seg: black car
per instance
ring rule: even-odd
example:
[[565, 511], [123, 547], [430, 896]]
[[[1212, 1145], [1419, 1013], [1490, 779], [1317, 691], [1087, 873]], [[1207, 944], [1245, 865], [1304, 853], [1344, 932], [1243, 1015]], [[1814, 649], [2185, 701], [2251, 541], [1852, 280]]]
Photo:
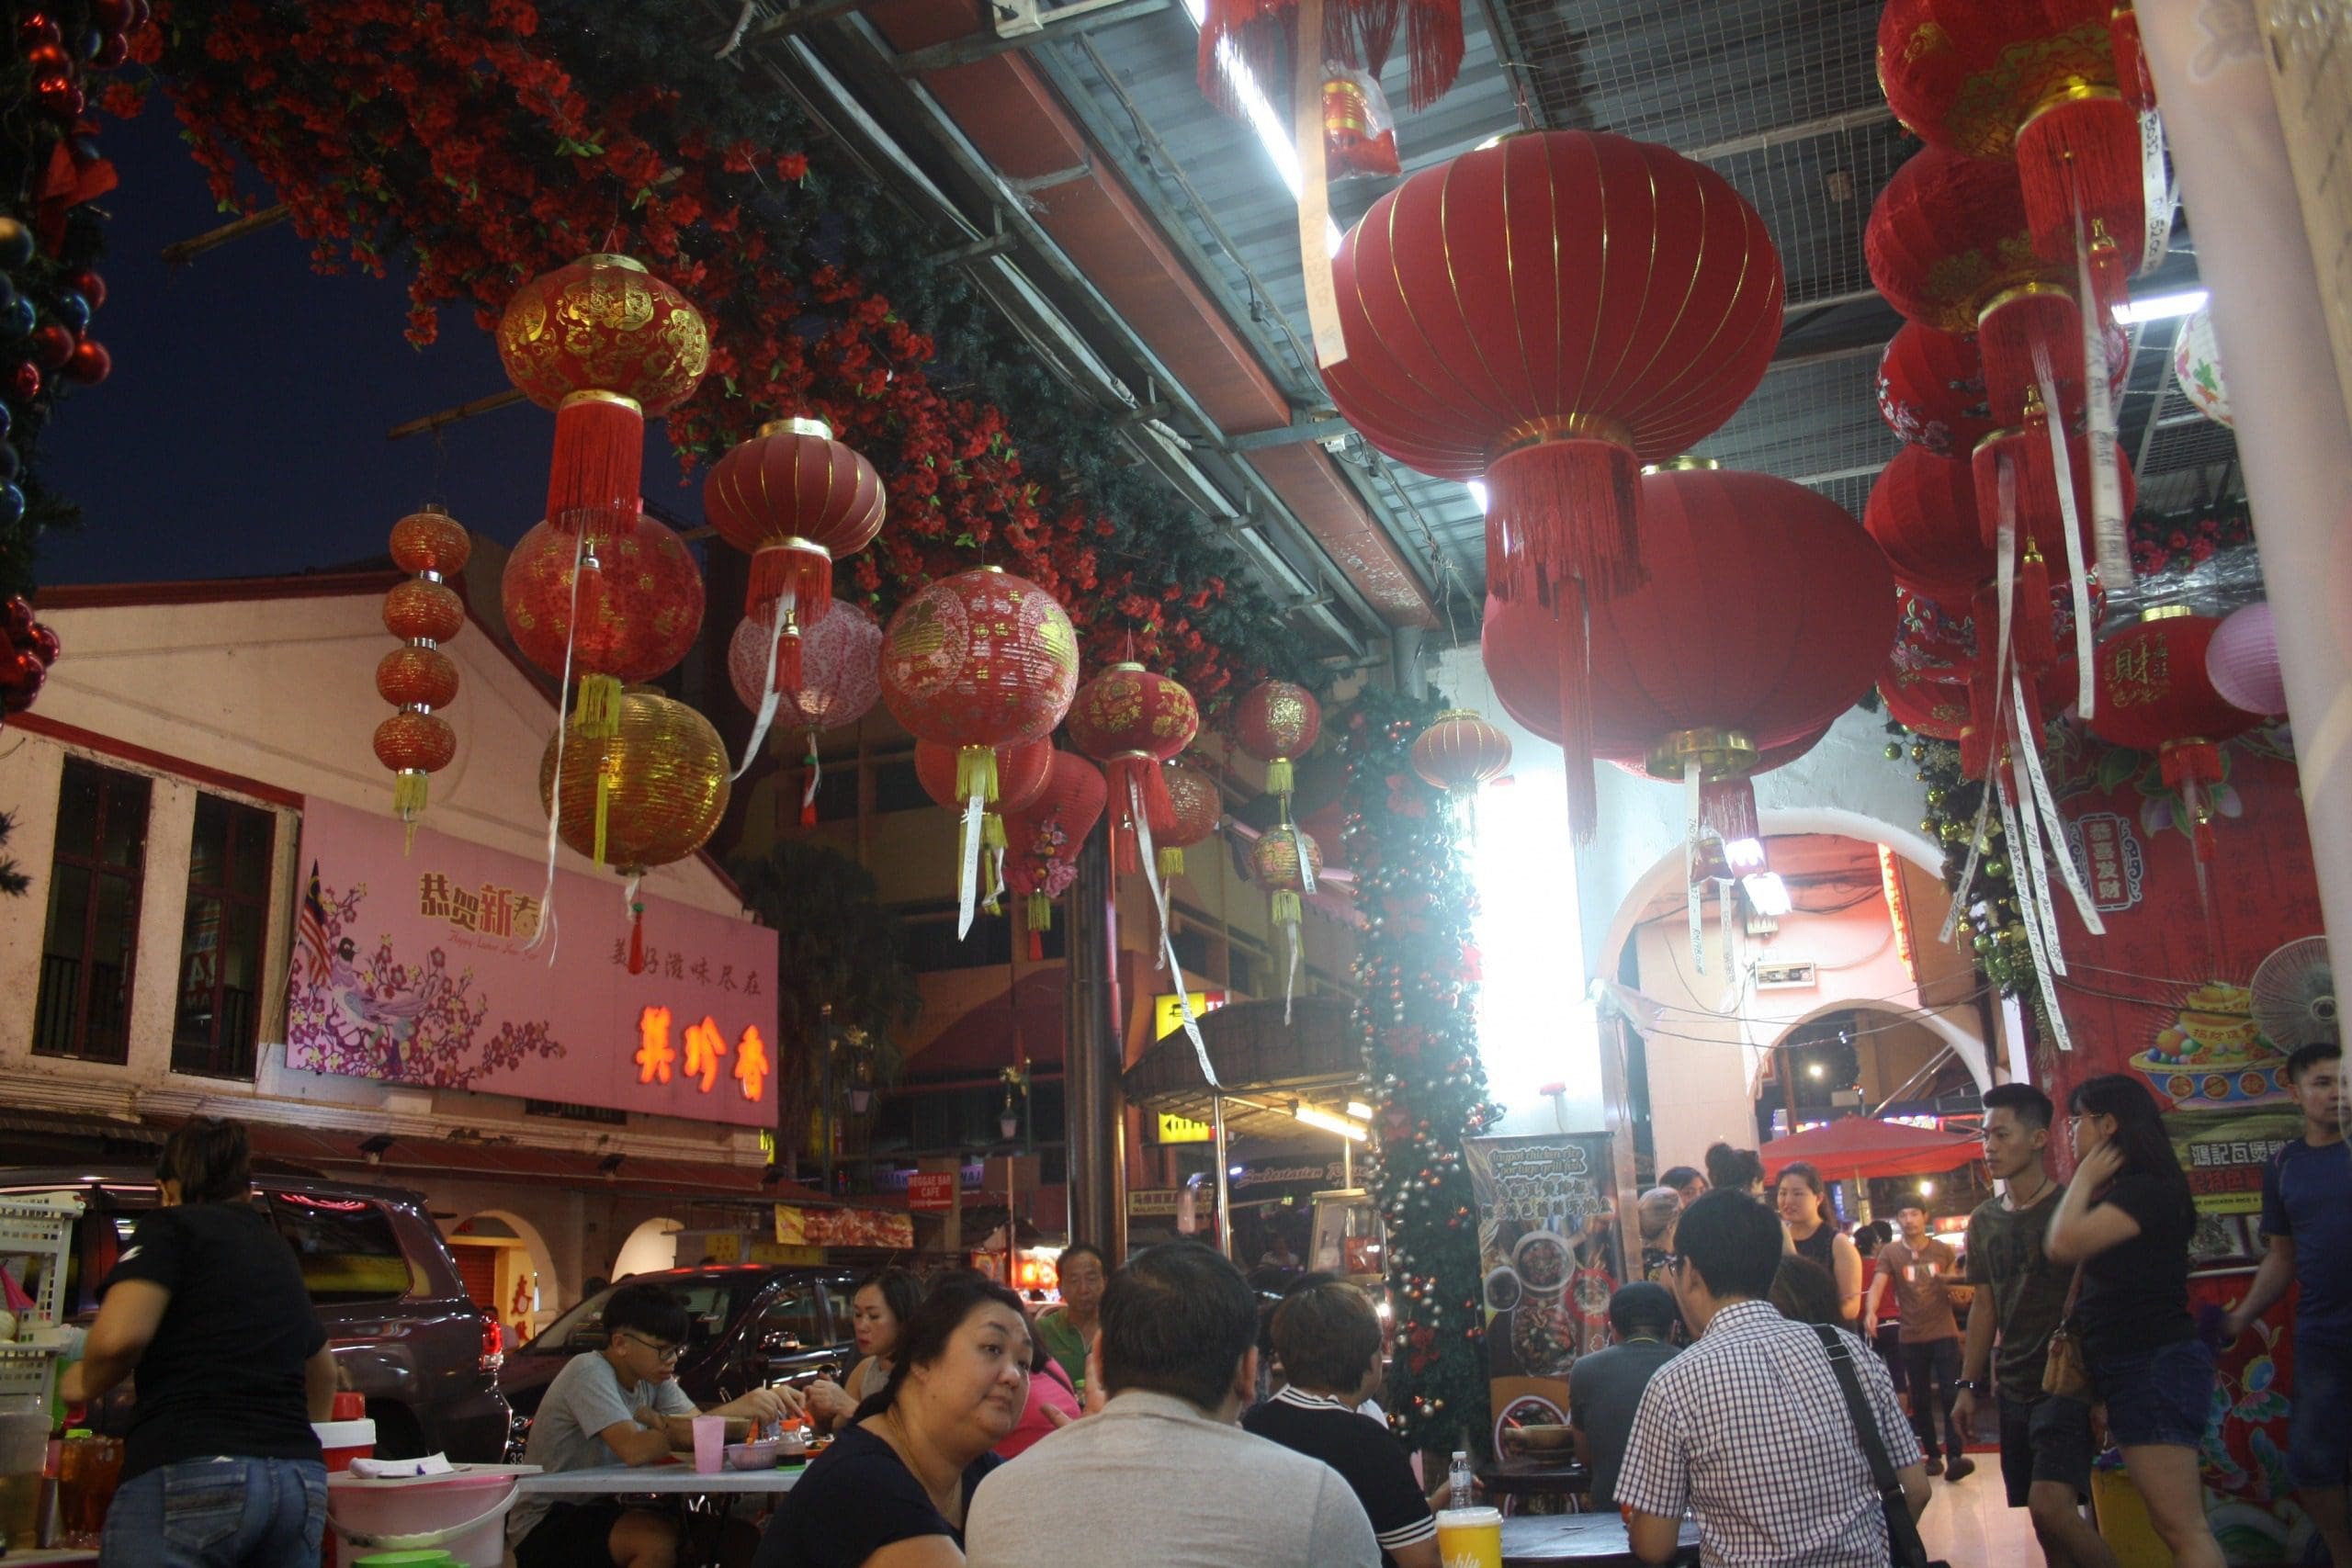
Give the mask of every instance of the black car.
[[[497, 1385], [501, 1330], [469, 1300], [454, 1260], [419, 1193], [315, 1178], [257, 1176], [253, 1201], [294, 1249], [345, 1386], [361, 1393], [377, 1431], [375, 1451], [379, 1457], [414, 1457], [438, 1451], [459, 1462], [494, 1462], [503, 1453], [512, 1418]], [[69, 1191], [85, 1201], [68, 1270], [70, 1319], [85, 1325], [96, 1314], [96, 1292], [141, 1215], [157, 1202], [153, 1176], [127, 1169], [93, 1174], [85, 1169], [0, 1168], [0, 1193]], [[101, 1427], [118, 1431], [128, 1417], [128, 1403], [114, 1404], [99, 1413]]]
[[[690, 1318], [689, 1338], [677, 1365], [677, 1382], [699, 1407], [721, 1404], [757, 1386], [808, 1383], [820, 1376], [842, 1377], [856, 1362], [850, 1308], [855, 1276], [844, 1271], [807, 1266], [748, 1265], [688, 1268], [632, 1276], [620, 1283], [665, 1285], [685, 1303]], [[615, 1287], [606, 1287], [560, 1315], [546, 1330], [507, 1358], [499, 1382], [514, 1413], [514, 1441], [518, 1450], [547, 1386], [572, 1356], [604, 1350], [610, 1337], [603, 1327], [603, 1313]]]

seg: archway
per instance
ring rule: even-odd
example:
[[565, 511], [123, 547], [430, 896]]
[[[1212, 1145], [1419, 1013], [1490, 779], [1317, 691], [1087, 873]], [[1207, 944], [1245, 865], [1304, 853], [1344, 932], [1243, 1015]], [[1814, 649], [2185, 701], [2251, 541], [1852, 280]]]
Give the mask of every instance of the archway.
[[611, 1278], [616, 1282], [634, 1275], [670, 1269], [676, 1265], [676, 1234], [684, 1227], [680, 1220], [658, 1215], [640, 1223], [624, 1242], [616, 1256]]
[[518, 1242], [525, 1275], [501, 1278], [497, 1316], [512, 1329], [519, 1327], [524, 1334], [535, 1333], [561, 1303], [566, 1292], [548, 1243], [537, 1225], [511, 1209], [483, 1209], [467, 1216], [455, 1229], [459, 1234], [481, 1222], [496, 1222]]

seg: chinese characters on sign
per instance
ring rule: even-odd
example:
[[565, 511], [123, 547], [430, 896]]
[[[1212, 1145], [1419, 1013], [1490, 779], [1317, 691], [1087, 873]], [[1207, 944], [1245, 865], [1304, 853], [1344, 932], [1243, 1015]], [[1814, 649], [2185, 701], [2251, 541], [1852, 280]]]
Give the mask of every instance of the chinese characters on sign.
[[2110, 812], [2095, 812], [2067, 824], [2069, 842], [2097, 907], [2102, 912], [2120, 912], [2135, 907], [2141, 900], [2144, 862], [2142, 847], [2123, 816]]
[[475, 890], [454, 885], [446, 874], [428, 871], [420, 874], [418, 912], [424, 919], [444, 920], [458, 930], [492, 937], [528, 942], [537, 932], [540, 917], [540, 900], [536, 897], [485, 881]]
[[[670, 1085], [673, 1073], [707, 1096], [715, 1089], [730, 1045], [714, 1018], [707, 1015], [684, 1031], [684, 1064], [672, 1043], [673, 1014], [666, 1006], [646, 1006], [639, 1016], [639, 1046], [634, 1057], [640, 1085]], [[755, 1025], [747, 1025], [733, 1045], [734, 1065], [730, 1074], [744, 1100], [759, 1101], [771, 1069], [763, 1038]]]
[[[748, 997], [763, 996], [761, 975], [757, 969], [744, 969], [739, 978], [737, 964], [724, 963], [715, 967], [707, 960], [675, 949], [665, 951], [651, 943], [644, 946], [642, 977], [658, 980], [681, 981], [690, 979], [703, 986]], [[628, 962], [626, 939], [615, 939], [609, 960], [610, 965], [626, 970]]]

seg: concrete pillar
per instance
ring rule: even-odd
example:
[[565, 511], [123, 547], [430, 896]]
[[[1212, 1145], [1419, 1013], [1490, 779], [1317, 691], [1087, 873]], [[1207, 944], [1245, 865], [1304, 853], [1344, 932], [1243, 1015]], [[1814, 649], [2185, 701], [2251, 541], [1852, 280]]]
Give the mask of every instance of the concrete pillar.
[[1123, 1114], [1118, 1088], [1123, 1047], [1114, 1009], [1111, 968], [1116, 958], [1117, 919], [1109, 861], [1107, 827], [1099, 823], [1079, 855], [1077, 878], [1067, 900], [1066, 1021], [1067, 1027], [1065, 1096], [1068, 1205], [1072, 1239], [1102, 1246], [1115, 1264], [1124, 1255], [1125, 1185], [1118, 1125]]
[[2352, 973], [2352, 437], [2331, 354], [2324, 305], [2266, 63], [2259, 6], [2188, 0], [2139, 0], [2138, 15], [2219, 340], [2279, 649], [2322, 904], [2337, 974]]
[[1427, 681], [1421, 660], [1427, 636], [1422, 628], [1406, 626], [1392, 629], [1390, 639], [1393, 686], [1399, 692], [1415, 698], [1422, 697], [1427, 692]]

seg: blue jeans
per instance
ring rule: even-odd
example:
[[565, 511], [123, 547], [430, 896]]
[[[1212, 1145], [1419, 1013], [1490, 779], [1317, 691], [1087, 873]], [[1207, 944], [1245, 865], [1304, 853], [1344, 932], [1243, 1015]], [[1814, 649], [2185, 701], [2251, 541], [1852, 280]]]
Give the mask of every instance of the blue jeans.
[[2108, 1405], [2109, 1438], [2120, 1447], [2166, 1445], [2199, 1449], [2211, 1417], [2215, 1372], [2211, 1355], [2199, 1340], [2190, 1339], [2109, 1359], [2091, 1359], [2090, 1370], [2097, 1394]]
[[318, 1568], [328, 1502], [324, 1466], [319, 1461], [232, 1459], [185, 1461], [145, 1472], [121, 1484], [107, 1511], [100, 1568]]

